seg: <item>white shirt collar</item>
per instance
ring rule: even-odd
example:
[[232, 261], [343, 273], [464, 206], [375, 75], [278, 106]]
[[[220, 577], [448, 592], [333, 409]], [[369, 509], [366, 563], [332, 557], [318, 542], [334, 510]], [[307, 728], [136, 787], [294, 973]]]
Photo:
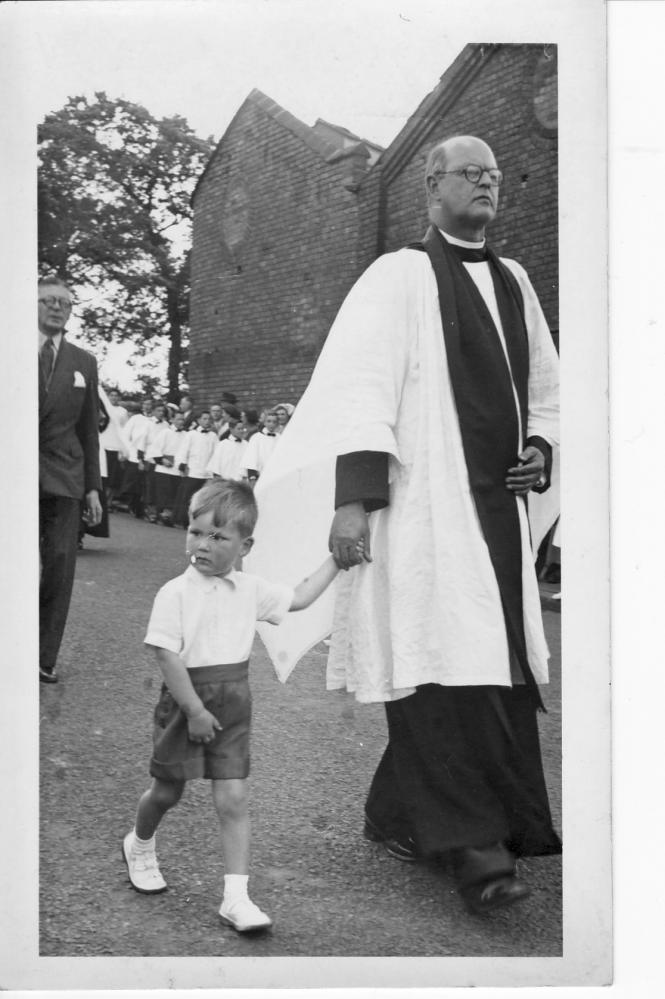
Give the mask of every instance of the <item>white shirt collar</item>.
[[446, 240], [450, 243], [472, 249], [481, 249], [485, 246], [486, 240], [484, 239], [479, 242], [466, 241], [455, 237], [449, 234], [439, 227], [439, 230]]
[[198, 586], [206, 592], [214, 589], [218, 589], [223, 582], [227, 582], [231, 584], [233, 588], [237, 588], [237, 572], [233, 569], [223, 576], [207, 576], [200, 572], [193, 565], [189, 565], [184, 574], [187, 580]]
[[[59, 333], [51, 337], [55, 350], [56, 354], [57, 354], [60, 348], [62, 338], [63, 334]], [[50, 339], [45, 334], [38, 330], [39, 343], [38, 350], [42, 348], [47, 339]]]

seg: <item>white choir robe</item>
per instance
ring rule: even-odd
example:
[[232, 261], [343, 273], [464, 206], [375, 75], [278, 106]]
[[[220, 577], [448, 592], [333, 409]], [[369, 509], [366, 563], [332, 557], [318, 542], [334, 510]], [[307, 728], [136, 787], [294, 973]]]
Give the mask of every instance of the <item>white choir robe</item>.
[[[245, 561], [246, 570], [294, 585], [325, 557], [334, 502], [336, 455], [368, 450], [389, 454], [390, 505], [369, 515], [373, 561], [340, 574], [331, 588], [307, 610], [291, 615], [275, 629], [258, 628], [281, 680], [286, 679], [302, 654], [333, 630], [326, 680], [328, 689], [347, 688], [362, 702], [393, 700], [410, 694], [417, 685], [431, 682], [447, 685], [512, 685], [508, 643], [497, 582], [472, 498], [446, 356], [436, 280], [427, 253], [404, 249], [377, 259], [350, 291], [329, 334], [308, 386], [256, 487], [259, 514], [254, 547]], [[538, 435], [554, 443], [558, 441], [558, 357], [534, 291], [522, 266], [506, 259], [523, 292], [530, 353], [527, 436]], [[515, 496], [521, 528], [524, 623], [528, 659], [537, 683], [547, 682], [548, 659], [524, 500]]]
[[[130, 456], [130, 447], [124, 429], [128, 419], [128, 414], [126, 408], [119, 406], [115, 407], [110, 402], [103, 386], [98, 385], [98, 394], [106, 410], [109, 420], [107, 427], [100, 435], [100, 443], [102, 450], [116, 451], [126, 458]], [[106, 459], [104, 455], [104, 466], [106, 469]]]
[[246, 467], [245, 456], [249, 443], [245, 440], [238, 440], [234, 438], [227, 438], [222, 441], [218, 441], [207, 467], [207, 472], [211, 475], [215, 475], [224, 479], [241, 480], [246, 477]]
[[138, 412], [131, 417], [122, 429], [124, 439], [127, 445], [128, 455], [129, 460], [135, 463], [139, 460], [138, 455], [139, 451], [145, 452], [145, 443], [147, 435], [149, 429], [155, 422], [154, 418]]
[[161, 464], [155, 464], [155, 472], [175, 476], [180, 475], [175, 461], [175, 457], [179, 450], [186, 432], [183, 430], [179, 431], [166, 422], [159, 424], [151, 439], [146, 456], [152, 460], [169, 456], [174, 459], [172, 467]]
[[213, 453], [218, 439], [212, 430], [204, 433], [197, 429], [185, 432], [183, 443], [176, 458], [176, 469], [181, 463], [188, 466], [187, 476], [193, 478], [206, 479], [210, 477], [207, 468]]
[[245, 469], [254, 469], [261, 475], [264, 470], [268, 460], [274, 449], [278, 439], [278, 435], [271, 436], [260, 432], [255, 434], [247, 441], [248, 445], [245, 457]]

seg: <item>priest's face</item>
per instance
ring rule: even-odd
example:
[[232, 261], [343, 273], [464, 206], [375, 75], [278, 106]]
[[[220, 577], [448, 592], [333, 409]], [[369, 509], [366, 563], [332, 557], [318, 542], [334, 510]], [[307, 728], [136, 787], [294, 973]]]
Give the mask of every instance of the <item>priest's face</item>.
[[[494, 219], [497, 209], [499, 186], [492, 183], [488, 171], [495, 171], [498, 167], [490, 147], [481, 140], [471, 137], [462, 137], [451, 140], [442, 147], [445, 151], [443, 163], [436, 167], [428, 181], [433, 221], [452, 236], [470, 241], [479, 241], [484, 238], [486, 225]], [[476, 183], [470, 181], [463, 171], [476, 166], [483, 171]]]

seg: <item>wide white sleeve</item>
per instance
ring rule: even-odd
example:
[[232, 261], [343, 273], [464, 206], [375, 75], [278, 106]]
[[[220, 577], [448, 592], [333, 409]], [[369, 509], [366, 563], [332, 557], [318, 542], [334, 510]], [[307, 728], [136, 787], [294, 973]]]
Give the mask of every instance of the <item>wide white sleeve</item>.
[[165, 432], [168, 427], [160, 425], [156, 425], [153, 427], [149, 427], [146, 437], [146, 448], [145, 450], [146, 458], [153, 460], [157, 457], [161, 457], [163, 452], [163, 444]]
[[508, 266], [518, 280], [523, 296], [529, 347], [528, 420], [526, 437], [540, 436], [553, 446], [559, 444], [559, 360], [550, 331], [535, 291], [524, 268], [514, 260], [504, 259], [504, 263]]
[[[420, 254], [406, 250], [387, 254], [374, 262], [351, 289], [330, 331], [309, 384], [292, 417], [273, 449], [257, 482], [255, 495], [260, 509], [253, 548], [245, 561], [247, 570], [268, 579], [282, 578], [295, 587], [311, 570], [311, 566], [328, 555], [328, 537], [334, 510], [335, 456], [362, 450], [381, 451], [399, 458], [396, 430], [404, 386], [408, 376], [416, 328], [413, 305], [422, 276]], [[281, 680], [285, 681], [302, 654], [331, 632], [335, 587], [331, 586], [309, 607], [295, 614], [288, 614], [277, 629], [259, 623], [258, 630]]]
[[255, 433], [249, 440], [242, 459], [241, 468], [246, 472], [249, 468], [259, 472], [261, 471], [259, 450], [257, 438], [261, 437], [260, 433]]
[[293, 601], [294, 595], [294, 588], [288, 585], [280, 583], [272, 583], [260, 577], [255, 577], [256, 585], [256, 619], [276, 625], [282, 621], [288, 612]]
[[391, 253], [377, 259], [354, 285], [341, 307], [324, 346], [307, 391], [308, 407], [299, 404], [292, 420], [310, 420], [309, 439], [327, 440], [334, 436], [337, 455], [362, 450], [383, 451], [397, 456], [397, 445], [394, 432], [408, 365], [409, 348], [413, 319], [410, 314], [406, 261]]
[[182, 439], [175, 461], [175, 466], [177, 469], [180, 464], [189, 464], [191, 445], [192, 430], [181, 434]]
[[182, 594], [174, 579], [163, 586], [155, 597], [146, 635], [144, 639], [145, 644], [158, 647], [179, 654], [183, 647]]
[[219, 441], [215, 446], [205, 469], [205, 472], [210, 475], [214, 475], [223, 476], [222, 467], [222, 460], [223, 456], [222, 451], [222, 446], [224, 442]]

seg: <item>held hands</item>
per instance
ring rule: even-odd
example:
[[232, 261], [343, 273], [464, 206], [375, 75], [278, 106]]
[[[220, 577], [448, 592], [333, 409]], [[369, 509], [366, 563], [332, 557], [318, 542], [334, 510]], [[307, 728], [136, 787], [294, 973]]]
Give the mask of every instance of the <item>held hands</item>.
[[363, 561], [371, 562], [370, 539], [370, 534], [367, 514], [361, 501], [341, 505], [335, 513], [331, 527], [329, 539], [329, 549], [336, 563], [340, 569], [347, 570]]
[[204, 707], [200, 707], [202, 708], [189, 718], [187, 724], [189, 741], [203, 744], [211, 742], [215, 737], [215, 733], [222, 730], [222, 726], [211, 712]]
[[545, 467], [545, 457], [539, 449], [533, 446], [527, 446], [518, 456], [518, 465], [508, 469], [506, 480], [506, 487], [517, 495], [526, 495], [535, 486], [541, 484]]

